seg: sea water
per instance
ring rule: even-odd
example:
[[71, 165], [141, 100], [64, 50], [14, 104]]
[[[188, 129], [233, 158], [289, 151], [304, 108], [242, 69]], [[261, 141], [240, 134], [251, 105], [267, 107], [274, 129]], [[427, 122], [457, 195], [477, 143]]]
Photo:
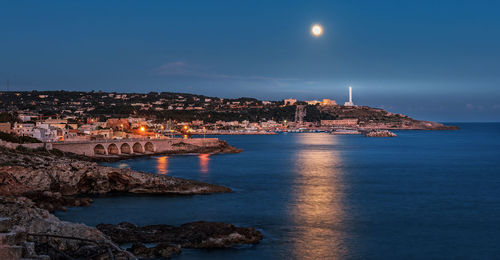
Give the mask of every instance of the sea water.
[[163, 174], [227, 186], [233, 189], [234, 193], [190, 196], [111, 196], [96, 198], [92, 206], [72, 208], [57, 214], [61, 219], [93, 225], [126, 221], [139, 225], [162, 224], [180, 225], [187, 222], [203, 220], [232, 223], [239, 226], [254, 227], [263, 233], [264, 239], [256, 245], [214, 250], [186, 249], [175, 259], [491, 259], [500, 257], [500, 153], [500, 124], [458, 124], [461, 129], [454, 131], [396, 131], [398, 138], [370, 138], [353, 135], [332, 135], [325, 133], [306, 133], [252, 136], [219, 136], [230, 144], [244, 150], [238, 154], [159, 156], [129, 160], [105, 164], [114, 167], [126, 167], [155, 174]]

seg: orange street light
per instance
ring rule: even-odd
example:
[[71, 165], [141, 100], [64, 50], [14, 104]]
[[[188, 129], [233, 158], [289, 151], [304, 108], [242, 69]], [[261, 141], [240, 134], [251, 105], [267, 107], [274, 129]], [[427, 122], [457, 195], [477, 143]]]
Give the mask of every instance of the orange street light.
[[141, 132], [145, 132], [145, 127], [143, 126], [141, 126], [140, 129]]

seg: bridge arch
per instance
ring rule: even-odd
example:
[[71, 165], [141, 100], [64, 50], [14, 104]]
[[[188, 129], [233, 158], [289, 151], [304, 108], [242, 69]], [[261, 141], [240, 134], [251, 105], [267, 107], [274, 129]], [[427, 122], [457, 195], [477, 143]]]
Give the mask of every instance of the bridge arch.
[[149, 142], [146, 142], [144, 146], [145, 151], [148, 152], [153, 152], [155, 151], [153, 143]]
[[120, 154], [120, 150], [119, 150], [117, 145], [113, 143], [109, 145], [108, 148], [108, 154], [112, 154], [116, 155]]
[[106, 155], [106, 151], [105, 147], [101, 144], [97, 144], [94, 148], [94, 155]]
[[120, 150], [122, 154], [131, 154], [132, 152], [131, 146], [127, 143], [123, 143], [120, 147]]
[[136, 143], [132, 146], [134, 154], [135, 153], [144, 153], [144, 151], [143, 146], [139, 143], [138, 142]]

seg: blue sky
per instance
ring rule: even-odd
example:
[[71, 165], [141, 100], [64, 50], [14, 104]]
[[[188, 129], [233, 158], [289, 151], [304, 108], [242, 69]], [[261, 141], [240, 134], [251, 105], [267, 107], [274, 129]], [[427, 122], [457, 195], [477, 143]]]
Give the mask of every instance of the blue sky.
[[[347, 85], [353, 85], [354, 101], [359, 104], [381, 107], [423, 119], [443, 121], [500, 121], [500, 1], [278, 1], [0, 1], [0, 89], [5, 89], [5, 80], [11, 80], [10, 90], [93, 90], [133, 92], [163, 91], [184, 92], [224, 97], [254, 97], [267, 100], [288, 98], [309, 99], [333, 98], [342, 104], [347, 98]], [[324, 26], [324, 34], [317, 38], [310, 36], [310, 27], [316, 22]]]

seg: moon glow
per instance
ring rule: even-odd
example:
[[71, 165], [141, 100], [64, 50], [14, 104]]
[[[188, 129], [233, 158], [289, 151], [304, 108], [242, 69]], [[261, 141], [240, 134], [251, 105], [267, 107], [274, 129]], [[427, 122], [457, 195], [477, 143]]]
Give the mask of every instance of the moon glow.
[[316, 24], [311, 27], [311, 32], [313, 36], [318, 37], [322, 35], [323, 33], [323, 29], [321, 25], [317, 24]]

